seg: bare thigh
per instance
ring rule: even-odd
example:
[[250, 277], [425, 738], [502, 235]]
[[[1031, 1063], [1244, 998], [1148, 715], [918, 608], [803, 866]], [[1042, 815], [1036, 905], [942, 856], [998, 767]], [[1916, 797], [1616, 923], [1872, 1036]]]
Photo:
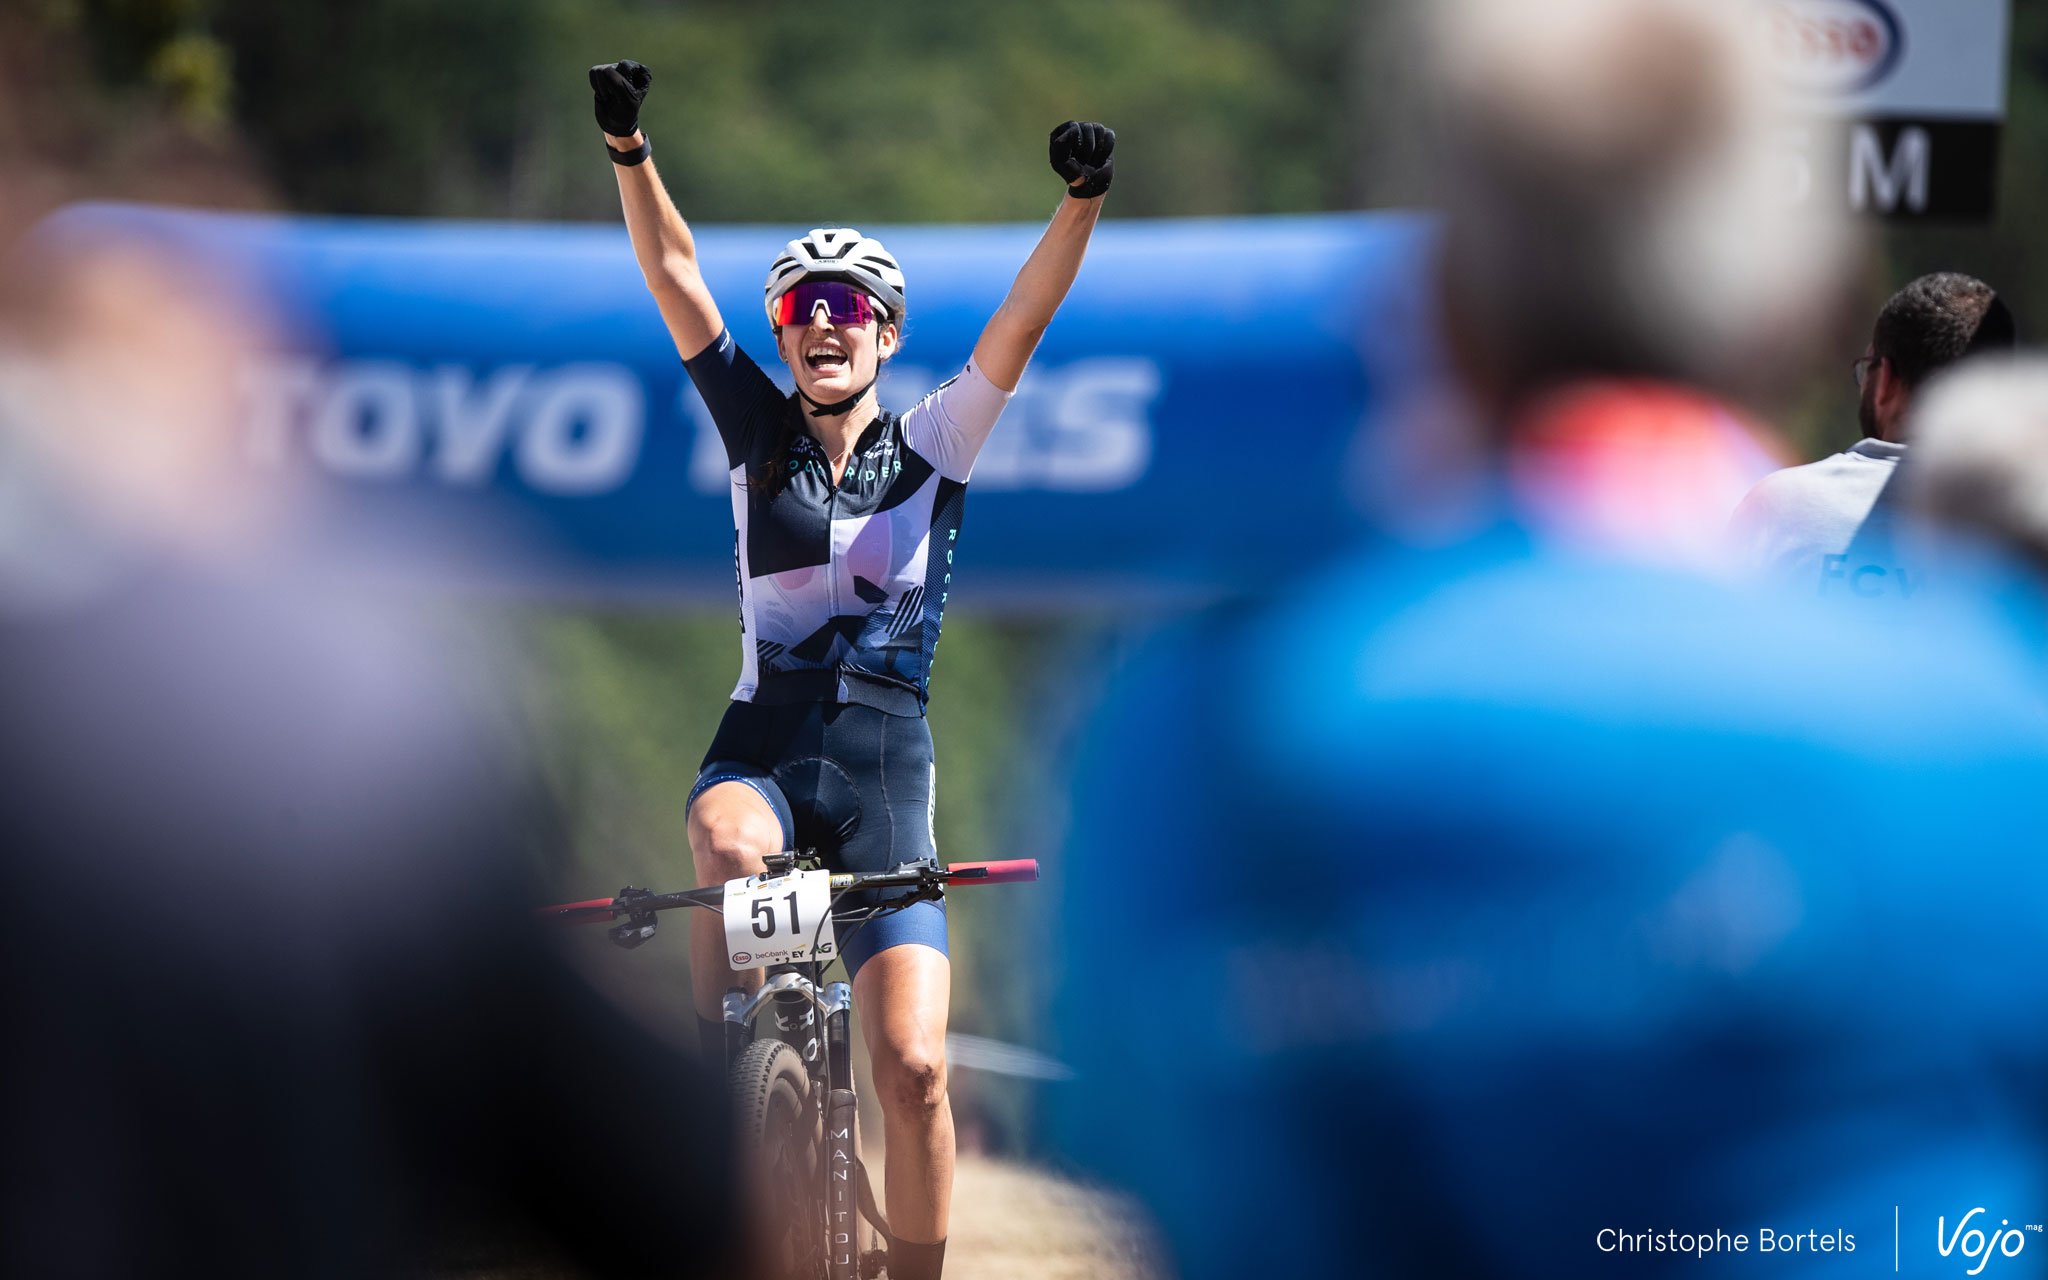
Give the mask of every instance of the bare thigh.
[[[765, 857], [782, 850], [782, 827], [772, 807], [751, 785], [729, 780], [706, 788], [689, 808], [688, 831], [697, 885], [708, 886], [763, 871]], [[760, 971], [734, 973], [727, 962], [722, 920], [710, 912], [692, 911], [690, 952], [693, 1005], [700, 1017], [714, 1022], [721, 1018], [723, 993], [734, 986], [749, 991], [760, 984]]]
[[781, 850], [783, 838], [780, 820], [764, 796], [744, 782], [725, 781], [706, 788], [689, 808], [688, 837], [700, 886], [762, 871], [765, 857]]

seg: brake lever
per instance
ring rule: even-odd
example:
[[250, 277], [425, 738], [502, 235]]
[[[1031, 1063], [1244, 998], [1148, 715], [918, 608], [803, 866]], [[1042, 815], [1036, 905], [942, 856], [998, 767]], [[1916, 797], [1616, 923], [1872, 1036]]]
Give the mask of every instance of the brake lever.
[[936, 857], [898, 863], [892, 870], [898, 873], [913, 872], [919, 875], [919, 882], [908, 896], [912, 900], [943, 901], [945, 880], [943, 869]]
[[626, 885], [615, 898], [615, 910], [625, 918], [623, 923], [616, 924], [606, 931], [613, 944], [625, 949], [633, 949], [651, 939], [656, 934], [657, 920], [656, 913], [650, 910], [634, 910], [633, 903], [655, 897], [651, 891]]

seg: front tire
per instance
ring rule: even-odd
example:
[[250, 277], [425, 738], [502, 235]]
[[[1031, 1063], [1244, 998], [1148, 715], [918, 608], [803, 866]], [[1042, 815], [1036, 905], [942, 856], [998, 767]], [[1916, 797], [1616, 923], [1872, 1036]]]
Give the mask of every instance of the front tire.
[[821, 1142], [818, 1114], [802, 1059], [786, 1042], [764, 1039], [751, 1042], [735, 1061], [730, 1077], [739, 1147], [757, 1221], [760, 1255], [766, 1263], [766, 1274], [776, 1280], [816, 1280], [824, 1275], [824, 1227], [818, 1202]]

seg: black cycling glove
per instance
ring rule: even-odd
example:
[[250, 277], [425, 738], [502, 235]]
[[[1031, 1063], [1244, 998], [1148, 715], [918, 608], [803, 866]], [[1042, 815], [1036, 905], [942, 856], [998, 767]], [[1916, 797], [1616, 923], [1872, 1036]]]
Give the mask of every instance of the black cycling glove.
[[1070, 193], [1079, 198], [1094, 198], [1103, 195], [1111, 186], [1114, 165], [1112, 154], [1115, 138], [1114, 131], [1101, 123], [1069, 121], [1053, 129], [1050, 140], [1050, 159], [1053, 168], [1069, 186]]
[[590, 67], [589, 78], [594, 92], [596, 120], [603, 132], [611, 136], [629, 138], [636, 132], [641, 104], [651, 84], [652, 75], [647, 67], [634, 61], [624, 61]]

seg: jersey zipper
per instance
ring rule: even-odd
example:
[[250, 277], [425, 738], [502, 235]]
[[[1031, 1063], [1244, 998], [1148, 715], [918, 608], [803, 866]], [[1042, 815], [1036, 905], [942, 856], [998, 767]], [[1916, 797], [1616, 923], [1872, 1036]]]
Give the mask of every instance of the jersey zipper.
[[[837, 618], [840, 614], [838, 589], [839, 581], [839, 551], [836, 535], [836, 506], [840, 491], [839, 480], [831, 475], [831, 461], [828, 455], [823, 462], [830, 489], [826, 505], [828, 548], [827, 581], [828, 619]], [[845, 658], [843, 654], [833, 665], [837, 697], [845, 698], [846, 667]]]
[[[835, 527], [836, 503], [838, 495], [838, 486], [835, 481], [831, 486], [826, 505], [828, 544], [828, 567], [827, 587], [829, 618], [839, 616], [838, 582], [838, 551]], [[827, 459], [826, 472], [830, 481], [830, 463]]]

